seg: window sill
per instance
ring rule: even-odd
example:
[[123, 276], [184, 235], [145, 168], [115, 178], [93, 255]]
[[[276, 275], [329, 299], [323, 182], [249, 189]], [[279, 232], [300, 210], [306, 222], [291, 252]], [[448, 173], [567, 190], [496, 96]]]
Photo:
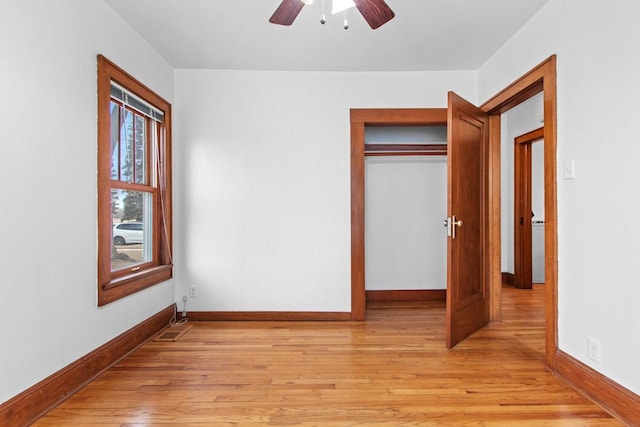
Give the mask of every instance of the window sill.
[[98, 298], [98, 305], [102, 306], [149, 287], [163, 282], [172, 278], [172, 265], [162, 265], [117, 278], [107, 283], [100, 286]]

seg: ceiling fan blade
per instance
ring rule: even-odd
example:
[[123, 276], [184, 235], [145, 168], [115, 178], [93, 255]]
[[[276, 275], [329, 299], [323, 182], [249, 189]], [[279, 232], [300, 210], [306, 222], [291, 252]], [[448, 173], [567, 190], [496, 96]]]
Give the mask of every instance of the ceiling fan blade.
[[375, 29], [383, 25], [394, 18], [395, 14], [385, 2], [384, 0], [353, 0], [356, 6], [364, 18], [372, 29]]
[[271, 23], [282, 25], [291, 25], [294, 21], [304, 6], [305, 4], [300, 0], [283, 0], [279, 6], [269, 20], [270, 24]]

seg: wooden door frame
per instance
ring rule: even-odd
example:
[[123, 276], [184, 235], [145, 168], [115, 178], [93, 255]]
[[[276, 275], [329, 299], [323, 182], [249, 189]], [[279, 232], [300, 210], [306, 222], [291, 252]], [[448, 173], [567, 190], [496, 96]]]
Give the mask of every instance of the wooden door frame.
[[[501, 143], [500, 120], [501, 114], [543, 91], [544, 119], [545, 221], [545, 362], [554, 369], [557, 350], [557, 190], [556, 140], [557, 136], [556, 59], [554, 54], [481, 105], [481, 109], [490, 114], [490, 132], [488, 168], [489, 178], [489, 210], [488, 237], [490, 242], [488, 254], [488, 275], [490, 295], [490, 318], [493, 323], [501, 322], [501, 254], [500, 149]], [[366, 314], [364, 240], [364, 136], [365, 126], [397, 126], [446, 125], [446, 109], [351, 109], [351, 316], [351, 320], [364, 320]]]
[[531, 151], [533, 143], [544, 140], [544, 130], [542, 127], [514, 138], [514, 213], [513, 217], [514, 243], [514, 284], [517, 289], [532, 289], [532, 236], [530, 216], [532, 212], [532, 164]]
[[496, 232], [490, 236], [492, 242], [490, 258], [491, 278], [491, 298], [492, 322], [501, 322], [501, 298], [500, 199], [500, 149], [501, 143], [500, 122], [501, 114], [507, 111], [541, 92], [543, 96], [544, 139], [545, 143], [544, 157], [545, 243], [545, 361], [550, 368], [555, 369], [555, 359], [558, 348], [557, 329], [558, 244], [557, 231], [557, 101], [556, 86], [556, 56], [554, 54], [483, 104], [480, 108], [490, 114], [490, 163], [493, 167], [491, 178], [490, 202], [492, 215], [491, 228]]
[[412, 108], [410, 109], [351, 109], [350, 113], [351, 131], [351, 320], [364, 320], [366, 315], [365, 270], [365, 203], [364, 199], [365, 185], [365, 126], [445, 126], [447, 122], [447, 108]]

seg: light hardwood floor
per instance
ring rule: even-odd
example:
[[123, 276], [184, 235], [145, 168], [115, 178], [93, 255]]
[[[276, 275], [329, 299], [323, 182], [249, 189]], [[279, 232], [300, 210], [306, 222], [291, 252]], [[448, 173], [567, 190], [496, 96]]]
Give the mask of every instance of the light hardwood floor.
[[445, 348], [445, 310], [443, 302], [368, 305], [366, 322], [192, 322], [193, 327], [177, 342], [149, 342], [39, 420], [36, 425], [146, 426], [167, 424], [210, 426], [257, 425], [378, 426], [617, 426], [621, 424], [548, 371], [544, 365], [544, 337], [543, 286], [535, 285], [533, 291], [504, 288], [503, 324], [490, 325], [450, 351]]

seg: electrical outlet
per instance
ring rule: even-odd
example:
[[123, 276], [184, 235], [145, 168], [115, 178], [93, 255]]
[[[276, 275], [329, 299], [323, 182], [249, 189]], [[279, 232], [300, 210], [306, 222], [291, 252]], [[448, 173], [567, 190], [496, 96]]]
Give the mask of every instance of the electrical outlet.
[[588, 339], [588, 356], [589, 358], [597, 363], [601, 363], [601, 343], [594, 339], [590, 337]]
[[191, 285], [189, 289], [189, 297], [194, 298], [198, 297], [197, 296], [197, 290], [196, 285]]

